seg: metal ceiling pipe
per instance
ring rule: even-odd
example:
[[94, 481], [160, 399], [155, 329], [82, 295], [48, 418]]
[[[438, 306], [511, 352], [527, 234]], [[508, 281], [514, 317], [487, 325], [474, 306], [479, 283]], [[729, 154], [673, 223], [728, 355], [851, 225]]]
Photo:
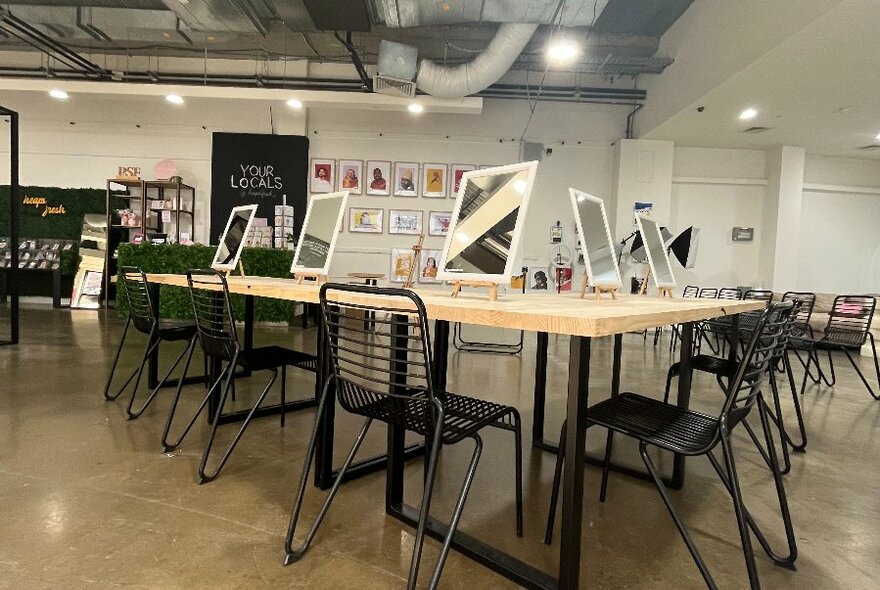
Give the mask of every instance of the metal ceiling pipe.
[[497, 33], [485, 50], [469, 63], [451, 67], [440, 65], [431, 60], [423, 59], [420, 63], [420, 67], [416, 82], [418, 88], [428, 94], [442, 98], [459, 98], [480, 92], [496, 82], [507, 72], [529, 42], [539, 25], [531, 24], [505, 23], [499, 26]]

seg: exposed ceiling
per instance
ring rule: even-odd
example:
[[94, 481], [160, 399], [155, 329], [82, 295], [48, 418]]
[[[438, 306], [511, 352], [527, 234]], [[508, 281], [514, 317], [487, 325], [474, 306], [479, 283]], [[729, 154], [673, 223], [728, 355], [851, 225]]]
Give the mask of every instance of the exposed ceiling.
[[[452, 65], [470, 60], [490, 42], [500, 22], [542, 23], [541, 27], [512, 68], [542, 72], [546, 66], [543, 51], [552, 28], [564, 25], [567, 34], [583, 41], [585, 49], [579, 62], [568, 68], [573, 71], [599, 74], [610, 78], [647, 73], [659, 73], [670, 62], [668, 56], [656, 55], [660, 37], [694, 0], [424, 0], [17, 0], [3, 5], [13, 19], [21, 21], [51, 41], [99, 62], [101, 54], [255, 59], [269, 61], [306, 59], [323, 62], [349, 62], [350, 54], [333, 32], [353, 31], [352, 43], [365, 64], [377, 63], [379, 40], [386, 39], [419, 46], [419, 56]], [[7, 24], [0, 24], [0, 51], [25, 49], [20, 32]], [[47, 58], [44, 68], [64, 70], [65, 62]]]
[[[701, 97], [696, 98], [688, 107], [647, 133], [644, 138], [673, 140], [680, 145], [762, 149], [777, 145], [804, 146], [810, 153], [848, 157], [880, 158], [880, 75], [880, 53], [876, 35], [880, 27], [880, 3], [875, 0], [848, 0], [824, 14]], [[753, 120], [741, 121], [738, 117], [746, 108], [754, 108], [759, 112]]]

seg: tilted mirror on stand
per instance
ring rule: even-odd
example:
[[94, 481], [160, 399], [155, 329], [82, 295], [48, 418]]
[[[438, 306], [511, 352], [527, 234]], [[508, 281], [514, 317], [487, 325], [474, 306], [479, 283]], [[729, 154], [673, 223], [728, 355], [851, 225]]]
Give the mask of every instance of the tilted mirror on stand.
[[437, 279], [453, 282], [457, 286], [452, 295], [456, 295], [462, 286], [484, 286], [490, 288], [490, 299], [494, 299], [498, 284], [508, 284], [513, 273], [519, 274], [520, 269], [516, 267], [517, 253], [522, 236], [524, 221], [537, 167], [537, 162], [523, 163], [467, 172], [463, 175], [444, 248], [442, 252]]
[[222, 235], [211, 266], [212, 269], [228, 273], [234, 269], [240, 260], [240, 255], [257, 209], [257, 205], [247, 205], [233, 208]]
[[622, 287], [621, 279], [603, 200], [577, 189], [569, 188], [570, 196], [579, 239], [582, 247], [585, 267], [585, 278], [581, 287], [581, 295], [583, 299], [588, 285], [594, 287], [598, 298], [603, 291], [608, 292], [616, 299], [616, 291]]
[[[653, 277], [654, 283], [662, 295], [672, 296], [672, 290], [676, 284], [665, 244], [659, 225], [650, 219], [637, 215], [636, 219], [647, 253], [650, 270], [649, 274]], [[647, 284], [647, 276], [642, 289], [643, 293]]]
[[349, 193], [344, 191], [320, 196], [311, 196], [295, 252], [291, 270], [299, 278], [305, 276], [322, 277], [328, 274], [336, 241], [343, 219]]

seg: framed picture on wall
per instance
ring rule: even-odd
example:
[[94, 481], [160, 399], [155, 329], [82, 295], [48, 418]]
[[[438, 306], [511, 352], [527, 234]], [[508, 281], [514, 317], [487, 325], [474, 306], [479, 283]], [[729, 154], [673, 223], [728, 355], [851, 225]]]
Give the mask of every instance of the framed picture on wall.
[[407, 281], [415, 263], [415, 252], [410, 248], [394, 248], [391, 250], [390, 271], [390, 281], [402, 283]]
[[573, 271], [570, 265], [563, 267], [551, 267], [550, 270], [554, 285], [554, 291], [565, 292], [569, 292], [572, 290], [573, 280]]
[[419, 169], [419, 164], [410, 162], [397, 162], [394, 167], [395, 175], [394, 173], [395, 182], [394, 195], [402, 197], [414, 197], [418, 196]]
[[549, 282], [550, 272], [547, 266], [530, 266], [528, 269], [526, 278], [527, 284], [527, 290], [530, 292], [550, 292]]
[[309, 187], [311, 193], [329, 193], [335, 190], [334, 180], [335, 166], [336, 160], [312, 158], [310, 168], [310, 180]]
[[447, 164], [428, 163], [422, 165], [422, 196], [432, 198], [446, 198], [447, 177]]
[[349, 231], [355, 233], [383, 233], [384, 213], [384, 209], [373, 208], [349, 207]]
[[437, 262], [440, 258], [441, 250], [431, 250], [423, 249], [420, 253], [420, 260], [418, 276], [419, 283], [427, 284], [442, 283], [437, 278]]
[[366, 186], [366, 194], [373, 196], [389, 196], [391, 193], [391, 161], [367, 161], [366, 166], [366, 178], [364, 182]]
[[450, 170], [450, 176], [452, 184], [449, 197], [456, 198], [459, 190], [462, 176], [465, 172], [475, 170], [476, 166], [472, 165], [452, 164]]
[[423, 224], [423, 211], [417, 210], [409, 210], [389, 209], [389, 223], [388, 230], [389, 234], [404, 234], [421, 235]]
[[352, 194], [362, 194], [363, 190], [362, 185], [363, 161], [359, 160], [340, 160], [338, 164], [338, 182], [339, 190], [343, 190], [348, 191]]
[[428, 233], [432, 236], [445, 236], [448, 232], [452, 214], [451, 211], [429, 211], [429, 224]]

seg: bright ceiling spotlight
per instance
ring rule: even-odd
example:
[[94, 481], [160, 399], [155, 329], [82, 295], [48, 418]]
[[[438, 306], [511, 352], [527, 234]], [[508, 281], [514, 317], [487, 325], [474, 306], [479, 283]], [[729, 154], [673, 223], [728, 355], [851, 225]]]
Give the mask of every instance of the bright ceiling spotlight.
[[581, 50], [580, 46], [572, 40], [561, 37], [551, 42], [547, 49], [547, 57], [552, 61], [559, 63], [566, 63], [571, 61], [579, 55]]
[[183, 104], [184, 100], [181, 96], [173, 94], [170, 94], [165, 97], [167, 101], [173, 104], [178, 105]]
[[739, 120], [749, 120], [753, 119], [757, 116], [758, 112], [756, 109], [750, 107], [741, 112], [739, 116]]
[[52, 89], [48, 91], [49, 96], [56, 99], [63, 100], [67, 99], [69, 97], [68, 93], [63, 90], [59, 89]]
[[418, 114], [423, 112], [424, 111], [424, 107], [422, 104], [418, 103], [412, 103], [408, 105], [408, 109], [410, 113]]
[[875, 139], [880, 140], [880, 133], [878, 133], [875, 137]]
[[303, 105], [301, 101], [297, 99], [293, 98], [287, 100], [286, 103], [288, 107], [295, 109], [301, 109]]

